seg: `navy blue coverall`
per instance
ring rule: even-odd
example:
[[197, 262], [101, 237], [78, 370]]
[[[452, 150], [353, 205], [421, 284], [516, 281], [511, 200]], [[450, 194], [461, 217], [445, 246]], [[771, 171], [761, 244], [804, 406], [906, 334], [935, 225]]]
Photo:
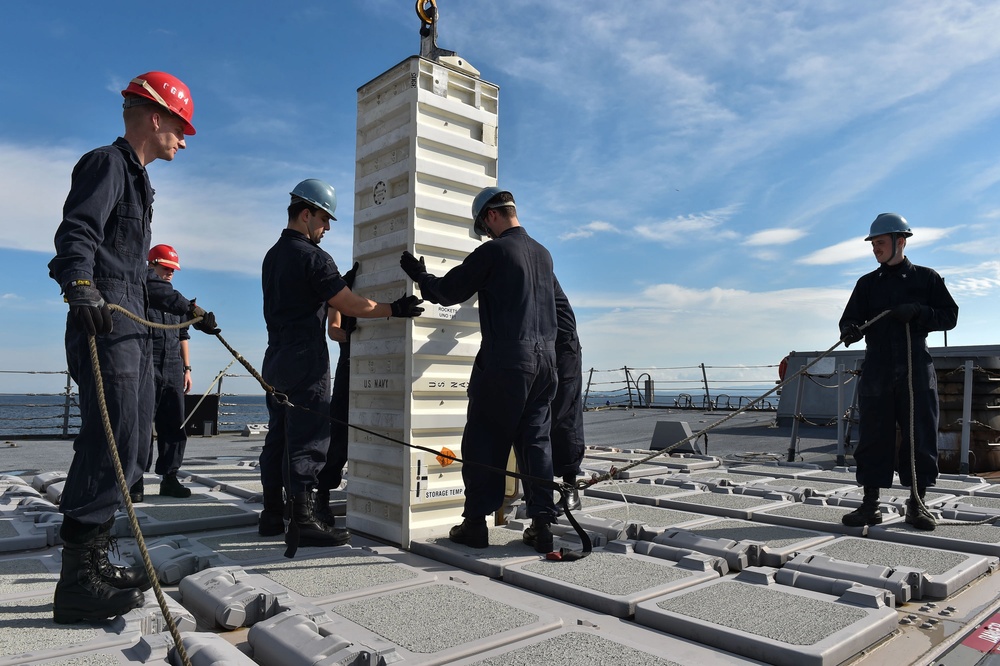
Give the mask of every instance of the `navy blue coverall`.
[[551, 406], [551, 443], [554, 475], [558, 477], [574, 477], [578, 474], [585, 451], [583, 423], [582, 372], [582, 357], [580, 343], [577, 333], [575, 315], [567, 297], [557, 283], [555, 294], [556, 316], [557, 320], [556, 355], [558, 382], [557, 390]]
[[330, 408], [329, 354], [326, 341], [326, 324], [327, 302], [347, 286], [331, 256], [298, 231], [284, 228], [278, 241], [266, 254], [262, 267], [263, 311], [268, 333], [268, 343], [262, 367], [262, 378], [295, 405], [306, 409], [287, 408], [268, 393], [269, 428], [260, 457], [261, 479], [265, 492], [285, 486], [292, 496], [316, 488], [319, 473], [325, 464], [330, 438], [330, 425], [327, 418]]
[[341, 314], [341, 328], [348, 332], [347, 340], [339, 343], [339, 357], [335, 371], [330, 406], [330, 439], [326, 464], [319, 474], [318, 481], [319, 487], [329, 489], [337, 489], [343, 480], [343, 470], [348, 460], [349, 429], [348, 424], [349, 415], [350, 351], [350, 333], [356, 323], [356, 318]]
[[[953, 329], [957, 323], [958, 308], [940, 275], [932, 269], [914, 265], [906, 258], [895, 266], [883, 265], [858, 280], [840, 321], [841, 332], [852, 323], [861, 326], [883, 312], [902, 304], [915, 303], [920, 305], [920, 314], [907, 325], [887, 314], [865, 330], [866, 349], [859, 387], [859, 442], [854, 454], [857, 465], [856, 482], [865, 487], [891, 488], [894, 470], [898, 471], [901, 484], [911, 485], [909, 385], [911, 381], [914, 389], [914, 457], [918, 489], [933, 486], [937, 477], [937, 437], [939, 408], [937, 390], [937, 378], [926, 342], [927, 332]], [[902, 434], [897, 463], [895, 447], [897, 423]], [[911, 355], [907, 358], [906, 326], [910, 327]], [[908, 377], [908, 368], [912, 364], [912, 377]]]
[[[70, 190], [64, 205], [63, 218], [54, 237], [56, 255], [48, 264], [50, 275], [63, 288], [74, 280], [92, 280], [108, 304], [117, 304], [142, 317], [147, 309], [146, 276], [154, 193], [146, 171], [129, 143], [120, 137], [112, 145], [98, 148], [84, 155], [73, 169]], [[120, 460], [129, 486], [140, 479], [151, 439], [153, 404], [153, 385], [149, 328], [117, 313], [113, 313], [113, 332], [95, 337], [107, 407]], [[65, 337], [68, 370], [79, 388], [81, 427], [74, 441], [74, 454], [59, 507], [64, 516], [86, 526], [102, 525], [112, 519], [122, 499], [109, 453], [97, 396], [97, 387], [91, 364], [88, 336], [68, 319]], [[156, 303], [169, 309], [180, 308], [180, 300]]]
[[[161, 476], [176, 474], [182, 464], [188, 438], [181, 426], [185, 418], [184, 366], [181, 354], [181, 342], [190, 339], [190, 330], [186, 327], [178, 329], [152, 329], [152, 350], [154, 377], [154, 416], [157, 450], [155, 473]], [[150, 322], [174, 325], [184, 321], [184, 317], [151, 306], [147, 312], [147, 318]], [[170, 285], [169, 281], [160, 278], [151, 267], [147, 275], [151, 293], [162, 283]], [[149, 471], [154, 452], [150, 449], [144, 470]]]
[[[419, 280], [422, 298], [446, 306], [466, 301], [478, 292], [482, 343], [471, 373], [468, 391], [467, 423], [463, 432], [461, 457], [467, 462], [462, 469], [465, 492], [464, 517], [479, 518], [496, 511], [503, 503], [505, 476], [479, 465], [505, 471], [512, 444], [522, 473], [534, 478], [549, 480], [553, 478], [550, 440], [551, 406], [557, 383], [555, 351], [556, 327], [556, 283], [550, 253], [528, 235], [523, 227], [516, 226], [504, 231], [499, 237], [481, 245], [442, 278], [427, 274]], [[531, 482], [524, 484], [528, 517], [554, 521], [557, 514], [550, 489], [535, 491]]]

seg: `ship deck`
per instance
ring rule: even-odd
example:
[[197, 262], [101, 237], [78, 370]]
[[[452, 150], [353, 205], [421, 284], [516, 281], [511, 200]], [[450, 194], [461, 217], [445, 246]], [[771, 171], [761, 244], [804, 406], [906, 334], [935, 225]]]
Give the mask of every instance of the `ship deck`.
[[[776, 427], [774, 412], [747, 412], [711, 429], [699, 452], [661, 457], [587, 489], [578, 519], [594, 543], [594, 553], [578, 561], [550, 562], [520, 542], [526, 522], [516, 502], [506, 525], [490, 528], [490, 548], [477, 550], [434, 537], [402, 549], [355, 532], [350, 546], [300, 549], [295, 559], [285, 559], [283, 539], [257, 536], [260, 485], [255, 463], [264, 437], [234, 433], [190, 439], [181, 476], [195, 493], [186, 500], [156, 496], [157, 476], [147, 475], [147, 500], [134, 506], [146, 543], [192, 664], [681, 664], [985, 664], [1000, 661], [1000, 586], [993, 577], [1000, 561], [1000, 521], [978, 525], [941, 525], [933, 532], [916, 532], [902, 521], [905, 488], [883, 493], [884, 524], [867, 529], [842, 527], [840, 517], [861, 502], [851, 469], [837, 466], [836, 427], [801, 424], [793, 447], [791, 426]], [[151, 591], [145, 606], [104, 624], [54, 625], [50, 603], [59, 566], [57, 494], [73, 453], [70, 440], [14, 439], [0, 441], [0, 664], [167, 664], [171, 639]], [[585, 413], [587, 475], [622, 466], [648, 452], [658, 422], [683, 421], [695, 433], [730, 415], [726, 412], [610, 409]], [[1000, 477], [945, 475], [926, 497], [933, 510], [951, 522], [1000, 518]], [[121, 561], [136, 563], [137, 551], [123, 514], [115, 525]], [[556, 527], [557, 547], [579, 549], [579, 540], [563, 518]], [[794, 447], [795, 463], [783, 462]]]

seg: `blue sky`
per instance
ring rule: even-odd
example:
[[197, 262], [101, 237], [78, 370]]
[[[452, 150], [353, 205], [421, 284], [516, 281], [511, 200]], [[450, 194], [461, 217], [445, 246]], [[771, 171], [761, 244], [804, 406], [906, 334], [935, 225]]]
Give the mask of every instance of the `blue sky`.
[[[1000, 285], [1000, 40], [1000, 3], [907, 0], [872, 3], [702, 0], [678, 3], [638, 0], [613, 8], [567, 0], [440, 0], [439, 46], [455, 51], [500, 88], [500, 185], [515, 193], [522, 222], [553, 254], [557, 273], [578, 314], [586, 368], [775, 364], [789, 351], [824, 350], [837, 341], [837, 322], [856, 279], [877, 266], [863, 238], [878, 212], [899, 212], [914, 229], [907, 256], [942, 273], [961, 308], [958, 327], [947, 335], [949, 346], [998, 344], [996, 298]], [[266, 344], [260, 297], [259, 263], [284, 226], [288, 190], [305, 177], [322, 177], [341, 192], [338, 222], [322, 243], [342, 267], [350, 266], [357, 88], [420, 50], [413, 0], [261, 2], [84, 3], [56, 1], [12, 4], [5, 13], [0, 125], [0, 370], [64, 370], [62, 339], [66, 307], [46, 269], [73, 165], [81, 154], [122, 134], [119, 92], [135, 74], [159, 68], [178, 75], [191, 88], [197, 133], [173, 163], [155, 162], [149, 169], [156, 193], [153, 242], [175, 245], [182, 261], [174, 286], [214, 311], [228, 341], [258, 367]], [[217, 341], [194, 336], [195, 390], [202, 390], [232, 358]], [[35, 379], [0, 374], [0, 393], [32, 389]], [[226, 391], [255, 392], [250, 380], [231, 380]]]

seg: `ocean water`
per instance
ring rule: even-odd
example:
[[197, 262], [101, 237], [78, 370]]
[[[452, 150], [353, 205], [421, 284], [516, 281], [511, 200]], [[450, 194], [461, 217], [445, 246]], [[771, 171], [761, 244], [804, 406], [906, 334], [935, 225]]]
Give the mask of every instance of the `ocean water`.
[[[75, 393], [68, 397], [61, 395], [34, 395], [0, 394], [0, 436], [61, 436], [65, 433], [72, 435], [78, 432], [80, 423], [77, 397]], [[264, 395], [232, 395], [222, 394], [219, 398], [218, 426], [220, 431], [241, 431], [246, 424], [266, 424], [268, 419]]]
[[[15, 436], [58, 437], [64, 434], [73, 435], [79, 430], [80, 420], [76, 393], [69, 396], [49, 394], [0, 394], [0, 437]], [[237, 395], [224, 393], [219, 396], [218, 428], [220, 432], [241, 431], [246, 424], [267, 424], [268, 418], [264, 395]], [[645, 407], [637, 392], [589, 392], [585, 408], [590, 409], [606, 407]], [[700, 394], [657, 394], [655, 406], [704, 409], [704, 396]], [[717, 409], [735, 409], [744, 405], [761, 393], [739, 397], [735, 394], [714, 396], [713, 401]], [[776, 409], [778, 396], [772, 396], [769, 403], [761, 406], [765, 409]]]

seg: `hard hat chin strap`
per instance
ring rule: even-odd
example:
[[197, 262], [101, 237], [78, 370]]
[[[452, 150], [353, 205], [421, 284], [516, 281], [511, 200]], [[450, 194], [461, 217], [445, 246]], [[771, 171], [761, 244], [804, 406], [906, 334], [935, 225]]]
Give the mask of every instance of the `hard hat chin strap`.
[[898, 233], [893, 232], [889, 234], [892, 247], [892, 252], [890, 256], [883, 264], [887, 266], [891, 265], [898, 253], [898, 246], [897, 241], [900, 237]]
[[[307, 239], [315, 245], [319, 245], [319, 241], [314, 239], [314, 235], [315, 225], [313, 221], [318, 213], [315, 211], [309, 211], [310, 222], [307, 222]], [[321, 223], [321, 227], [326, 225]]]

